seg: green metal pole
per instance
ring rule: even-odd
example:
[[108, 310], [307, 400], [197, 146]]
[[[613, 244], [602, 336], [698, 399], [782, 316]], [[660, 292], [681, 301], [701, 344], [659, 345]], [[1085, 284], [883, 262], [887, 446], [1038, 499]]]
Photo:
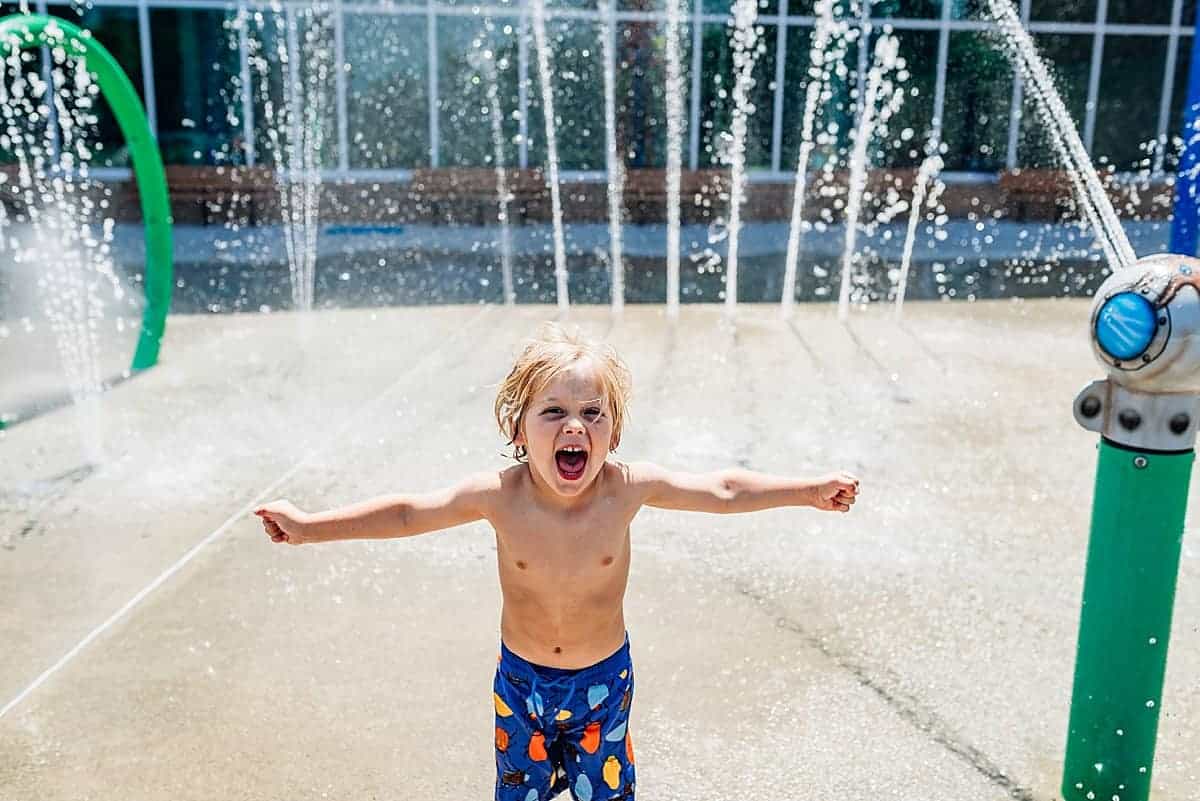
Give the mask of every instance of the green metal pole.
[[1194, 453], [1152, 453], [1126, 449], [1101, 440], [1086, 569], [1062, 792], [1067, 800], [1144, 801], [1149, 795], [1187, 497]]
[[143, 214], [146, 250], [145, 306], [141, 331], [131, 367], [134, 372], [156, 364], [170, 302], [173, 280], [172, 220], [164, 168], [142, 104], [133, 85], [110, 52], [87, 32], [65, 20], [49, 16], [19, 14], [0, 19], [0, 46], [7, 48], [30, 49], [45, 44], [66, 46], [71, 56], [82, 61], [93, 75], [126, 140], [131, 156]]
[[1112, 274], [1097, 291], [1091, 313], [1092, 351], [1109, 375], [1084, 387], [1075, 400], [1074, 417], [1084, 428], [1101, 434], [1080, 619], [1076, 662], [1061, 790], [1065, 801], [1147, 801], [1149, 797], [1189, 486], [1200, 411], [1200, 260], [1167, 254], [1143, 259]]

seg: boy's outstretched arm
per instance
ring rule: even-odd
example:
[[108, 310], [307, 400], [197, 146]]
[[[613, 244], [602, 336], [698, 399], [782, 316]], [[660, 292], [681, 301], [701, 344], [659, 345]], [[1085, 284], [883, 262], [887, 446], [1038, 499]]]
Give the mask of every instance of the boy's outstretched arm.
[[851, 474], [841, 471], [810, 479], [783, 477], [736, 468], [706, 473], [692, 473], [669, 470], [654, 464], [642, 462], [629, 465], [631, 479], [642, 491], [644, 504], [660, 508], [717, 513], [733, 513], [754, 511], [783, 506], [811, 506], [820, 510], [848, 512], [857, 497], [859, 480]]
[[254, 513], [262, 518], [265, 529], [274, 542], [285, 542], [295, 545], [351, 539], [371, 539], [404, 537], [452, 527], [484, 518], [492, 494], [500, 488], [500, 479], [495, 473], [480, 473], [468, 477], [454, 486], [427, 493], [385, 495], [336, 509], [313, 513], [304, 512], [285, 499], [259, 507]]

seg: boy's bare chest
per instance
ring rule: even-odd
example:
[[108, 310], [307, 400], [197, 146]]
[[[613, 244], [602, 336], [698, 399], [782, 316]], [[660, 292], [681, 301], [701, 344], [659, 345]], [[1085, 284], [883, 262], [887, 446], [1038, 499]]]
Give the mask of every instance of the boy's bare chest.
[[614, 504], [609, 504], [575, 515], [547, 514], [535, 508], [517, 509], [495, 522], [502, 572], [511, 570], [528, 575], [550, 572], [559, 575], [582, 575], [622, 568], [628, 564], [629, 541], [628, 537], [630, 518]]

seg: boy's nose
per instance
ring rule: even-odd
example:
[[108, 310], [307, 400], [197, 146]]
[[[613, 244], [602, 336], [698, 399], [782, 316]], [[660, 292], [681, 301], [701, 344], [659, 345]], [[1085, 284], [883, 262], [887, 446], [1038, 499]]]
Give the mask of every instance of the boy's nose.
[[585, 433], [585, 427], [582, 420], [577, 417], [571, 417], [566, 420], [563, 429], [564, 433]]

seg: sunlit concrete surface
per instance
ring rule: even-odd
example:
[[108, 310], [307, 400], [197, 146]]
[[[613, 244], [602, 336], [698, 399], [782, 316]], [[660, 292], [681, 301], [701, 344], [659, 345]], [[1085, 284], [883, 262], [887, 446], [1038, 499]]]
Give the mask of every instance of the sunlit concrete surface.
[[[474, 306], [170, 318], [160, 366], [115, 387], [100, 400], [100, 462], [88, 464], [78, 415], [68, 406], [0, 433], [0, 705], [21, 699], [0, 718], [0, 800], [109, 799], [490, 799], [494, 777], [491, 684], [498, 644], [499, 595], [492, 533], [482, 524], [410, 539], [294, 547], [272, 544], [248, 510], [281, 495], [311, 510], [385, 492], [433, 488], [475, 469], [506, 466], [490, 405], [520, 341], [554, 308]], [[773, 307], [741, 307], [732, 327], [717, 306], [685, 306], [675, 326], [660, 307], [628, 307], [619, 321], [599, 306], [572, 310], [572, 320], [615, 344], [635, 373], [632, 415], [618, 456], [698, 470], [735, 465], [801, 475], [844, 467], [862, 476], [862, 498], [849, 516], [794, 509], [728, 517], [647, 510], [635, 521], [627, 615], [639, 683], [632, 716], [640, 798], [978, 801], [1056, 798], [1065, 738], [1097, 441], [1070, 416], [1075, 391], [1099, 374], [1086, 340], [1087, 301], [909, 303], [902, 324], [883, 306], [858, 311], [842, 326], [832, 305], [801, 305], [787, 324]], [[1188, 516], [1153, 785], [1156, 801], [1194, 800], [1200, 778], [1200, 552], [1195, 501]]]

